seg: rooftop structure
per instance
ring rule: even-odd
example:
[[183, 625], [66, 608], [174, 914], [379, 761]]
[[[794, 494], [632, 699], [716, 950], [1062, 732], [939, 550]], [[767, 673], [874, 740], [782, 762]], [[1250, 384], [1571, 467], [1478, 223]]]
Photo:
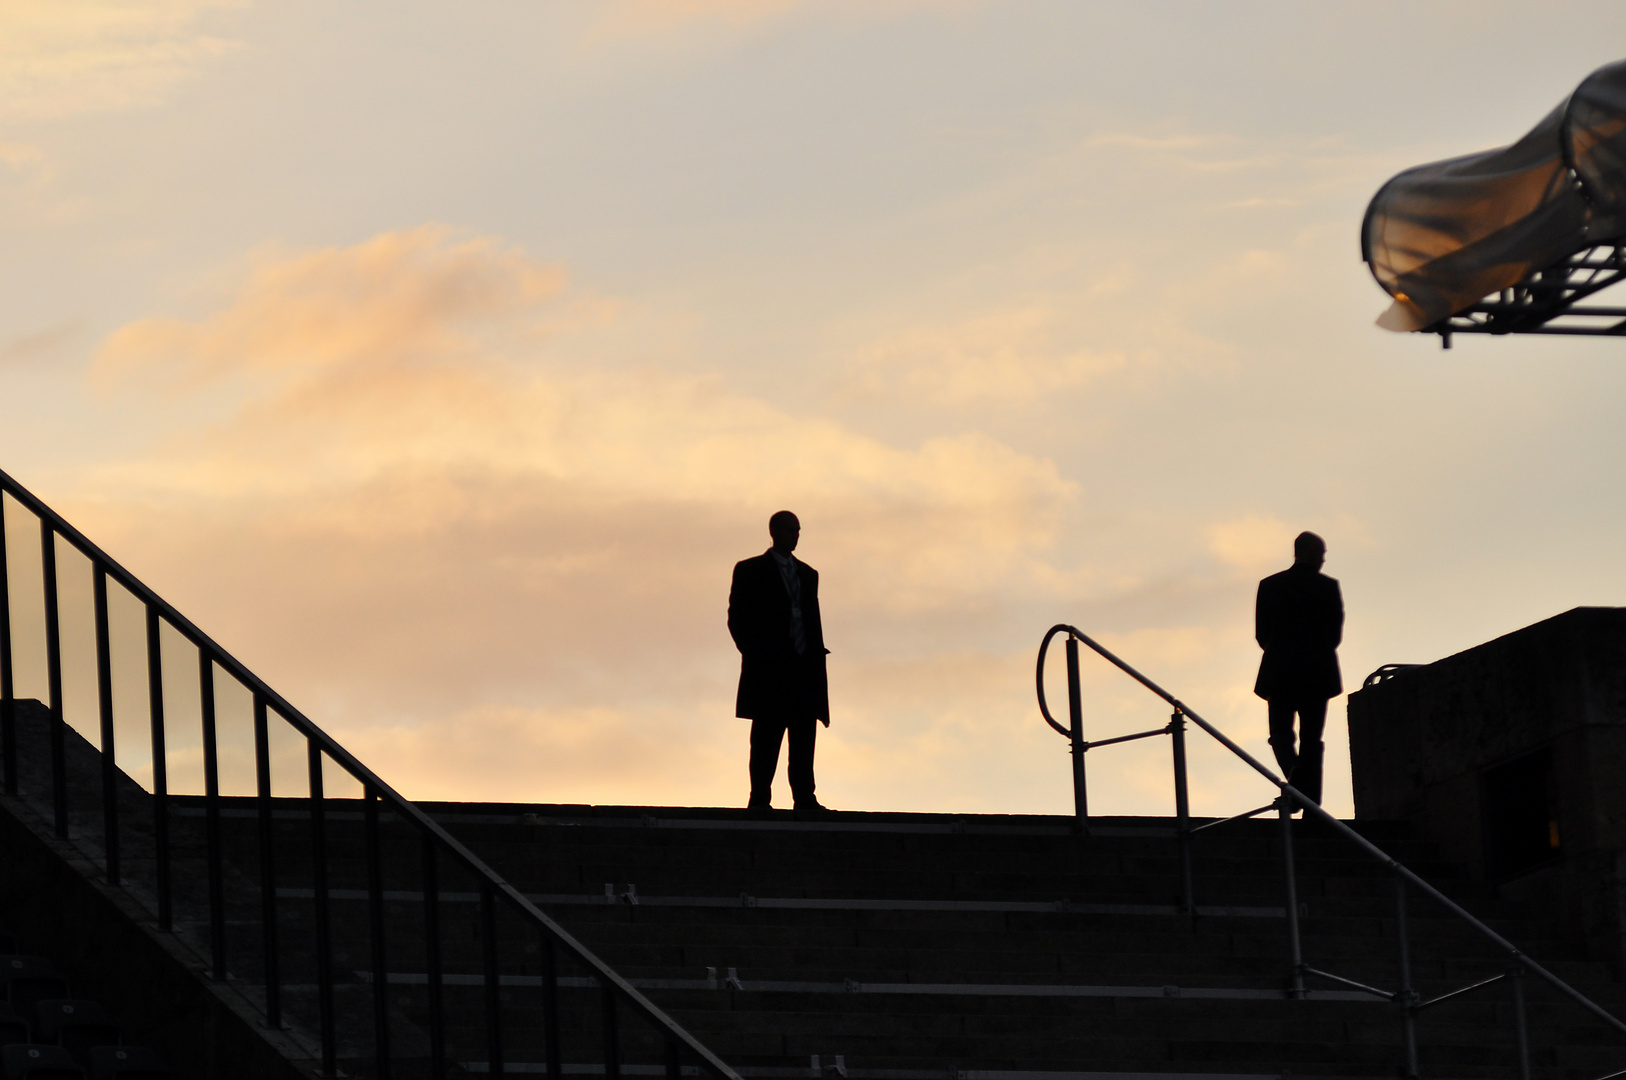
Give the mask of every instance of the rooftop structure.
[[1362, 257], [1394, 303], [1376, 321], [1387, 330], [1438, 333], [1447, 348], [1454, 333], [1601, 335], [1626, 335], [1626, 307], [1582, 306], [1582, 301], [1626, 276], [1626, 60], [1597, 69], [1525, 136], [1509, 146], [1408, 168], [1385, 183], [1370, 201], [1362, 226]]

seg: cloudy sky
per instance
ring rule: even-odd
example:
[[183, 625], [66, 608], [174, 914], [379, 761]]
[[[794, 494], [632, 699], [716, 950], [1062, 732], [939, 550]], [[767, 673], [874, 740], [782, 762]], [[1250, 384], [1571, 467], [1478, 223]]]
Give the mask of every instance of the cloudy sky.
[[[1613, 341], [1459, 339], [1454, 350], [1372, 326], [1386, 302], [1358, 259], [1357, 226], [1371, 192], [1401, 167], [1513, 141], [1595, 67], [1626, 54], [1626, 6], [1471, 3], [980, 3], [973, 0], [606, 0], [596, 3], [15, 0], [0, 13], [0, 462], [411, 797], [728, 805], [745, 801], [745, 723], [730, 715], [738, 660], [723, 623], [731, 563], [766, 547], [766, 516], [785, 506], [803, 517], [802, 556], [821, 571], [835, 722], [820, 740], [820, 798], [837, 808], [1061, 812], [1071, 805], [1064, 744], [1036, 717], [1032, 655], [1048, 625], [1076, 622], [1263, 755], [1263, 704], [1251, 696], [1253, 583], [1287, 563], [1297, 530], [1322, 532], [1347, 602], [1346, 685], [1387, 661], [1429, 661], [1574, 606], [1626, 604], [1621, 483], [1626, 356]], [[1167, 747], [1160, 741], [1092, 754], [1092, 801], [1100, 812], [1168, 812]], [[1096, 737], [1162, 724], [1158, 703], [1096, 664], [1087, 667], [1086, 725]], [[1262, 802], [1259, 785], [1214, 752], [1197, 748], [1194, 804], [1210, 814]], [[137, 613], [115, 596], [121, 728], [142, 720]], [[41, 694], [34, 595], [18, 590], [20, 692]], [[84, 672], [84, 567], [64, 562], [70, 674]], [[1332, 707], [1329, 806], [1350, 810], [1342, 698]], [[170, 659], [176, 716], [195, 698], [179, 649]], [[76, 724], [95, 716], [80, 678], [67, 701]], [[11, 506], [14, 563], [27, 560], [26, 520]]]

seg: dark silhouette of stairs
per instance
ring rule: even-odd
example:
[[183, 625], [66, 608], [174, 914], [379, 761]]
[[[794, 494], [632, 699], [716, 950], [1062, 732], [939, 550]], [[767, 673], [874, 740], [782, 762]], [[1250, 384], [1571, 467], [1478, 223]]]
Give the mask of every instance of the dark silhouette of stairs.
[[[1289, 1000], [1278, 823], [1244, 820], [1205, 836], [1197, 850], [1198, 918], [1178, 913], [1179, 869], [1170, 820], [1097, 818], [1090, 838], [1073, 836], [1068, 818], [845, 813], [831, 822], [755, 821], [738, 810], [434, 804], [425, 808], [744, 1076], [991, 1080], [1018, 1073], [1395, 1076], [1402, 1058], [1397, 1006], [1327, 983], [1302, 1000]], [[1394, 986], [1396, 962], [1392, 879], [1343, 840], [1299, 826], [1299, 885], [1307, 961], [1377, 987]], [[1465, 878], [1393, 823], [1361, 829], [1606, 1008], [1626, 1008], [1623, 989], [1560, 928]], [[1517, 1077], [1506, 983], [1429, 1010], [1419, 1023], [1424, 1077]], [[1615, 1071], [1626, 1058], [1620, 1039], [1552, 992], [1526, 981], [1535, 1076], [1582, 1080]], [[1499, 973], [1505, 966], [1465, 924], [1413, 903], [1413, 976], [1424, 998]], [[403, 1025], [422, 1020], [425, 994], [411, 848], [387, 841], [391, 999]], [[504, 968], [508, 1062], [539, 1070], [545, 1056], [536, 1015], [538, 970], [517, 927], [499, 946], [518, 961]], [[597, 1037], [593, 988], [563, 972], [565, 1071]], [[336, 862], [333, 904], [339, 940], [366, 939], [364, 873]], [[475, 979], [446, 987], [452, 1011], [469, 1018], [452, 1036], [464, 1068], [481, 1071]], [[254, 853], [253, 812], [246, 804], [225, 813], [230, 851]], [[286, 934], [297, 936], [310, 889], [285, 873]], [[658, 1042], [631, 1036], [623, 1059], [634, 1071], [659, 1072]], [[298, 850], [304, 815], [290, 805], [279, 820], [279, 845]], [[369, 986], [366, 964], [353, 955], [345, 973], [358, 1000]], [[201, 809], [181, 807], [177, 835], [200, 834]], [[448, 884], [442, 904], [472, 906], [476, 896]], [[247, 933], [230, 949], [251, 963], [256, 947]], [[233, 867], [252, 878], [252, 860]]]
[[[1085, 838], [1063, 817], [844, 813], [830, 821], [756, 820], [741, 810], [423, 803], [420, 807], [743, 1076], [780, 1080], [846, 1075], [854, 1080], [1062, 1080], [1065, 1074], [1388, 1077], [1401, 1072], [1400, 1009], [1385, 1000], [1320, 981], [1305, 1000], [1290, 1000], [1280, 827], [1275, 820], [1236, 821], [1202, 833], [1195, 846], [1198, 917], [1182, 915], [1179, 853], [1170, 819], [1095, 818]], [[1312, 965], [1384, 989], [1396, 985], [1393, 878], [1348, 840], [1299, 821], [1294, 828], [1305, 959]], [[375, 1076], [372, 956], [363, 804], [354, 798], [325, 800], [338, 1057], [348, 1075]], [[386, 812], [379, 822], [383, 947], [395, 1077], [427, 1076], [428, 1012], [420, 834]], [[1626, 991], [1563, 927], [1468, 877], [1397, 823], [1361, 823], [1358, 829], [1607, 1009], [1626, 1012]], [[311, 1066], [317, 1018], [309, 800], [276, 799], [272, 816], [285, 1030], [282, 1056]], [[487, 1025], [478, 883], [446, 867], [439, 882], [448, 1076], [485, 1073]], [[1507, 982], [1425, 1011], [1419, 1024], [1423, 1077], [1518, 1077]], [[226, 969], [247, 1018], [263, 971], [258, 800], [220, 797]], [[1534, 1077], [1594, 1080], [1622, 1066], [1626, 1047], [1613, 1031], [1536, 980], [1525, 979]], [[545, 1072], [544, 948], [531, 927], [498, 917], [492, 944], [502, 980], [499, 1013], [509, 1072]], [[1500, 973], [1507, 964], [1471, 927], [1418, 897], [1411, 903], [1413, 979], [1424, 998]], [[175, 913], [171, 947], [208, 967], [207, 800], [173, 795], [169, 814]], [[597, 979], [556, 954], [560, 1062], [566, 1075], [603, 1075], [604, 1013]], [[71, 834], [93, 876], [99, 853], [98, 752], [68, 731]], [[140, 869], [149, 865], [151, 797], [125, 777], [119, 785], [129, 895], [144, 903]], [[45, 709], [19, 702], [24, 798], [46, 835]], [[627, 1077], [666, 1073], [660, 1035], [622, 1015], [618, 1067]], [[156, 1025], [125, 997], [98, 995], [144, 1030]]]

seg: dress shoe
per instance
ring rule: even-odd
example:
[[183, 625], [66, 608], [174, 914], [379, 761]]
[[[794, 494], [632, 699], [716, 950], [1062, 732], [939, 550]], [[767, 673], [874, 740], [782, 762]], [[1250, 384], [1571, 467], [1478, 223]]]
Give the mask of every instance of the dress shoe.
[[794, 810], [796, 819], [800, 821], [825, 820], [835, 817], [837, 812], [820, 804], [816, 801], [797, 803]]

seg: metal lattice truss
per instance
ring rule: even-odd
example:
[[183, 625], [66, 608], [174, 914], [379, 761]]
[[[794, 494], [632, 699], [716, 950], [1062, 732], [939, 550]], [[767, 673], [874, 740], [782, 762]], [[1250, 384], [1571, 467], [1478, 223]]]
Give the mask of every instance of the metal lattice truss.
[[1470, 307], [1427, 328], [1442, 337], [1442, 346], [1449, 348], [1452, 334], [1464, 333], [1504, 335], [1517, 333], [1580, 336], [1626, 336], [1626, 306], [1582, 306], [1579, 302], [1626, 278], [1626, 237], [1612, 243], [1591, 247], [1535, 272], [1512, 287], [1490, 295]]

